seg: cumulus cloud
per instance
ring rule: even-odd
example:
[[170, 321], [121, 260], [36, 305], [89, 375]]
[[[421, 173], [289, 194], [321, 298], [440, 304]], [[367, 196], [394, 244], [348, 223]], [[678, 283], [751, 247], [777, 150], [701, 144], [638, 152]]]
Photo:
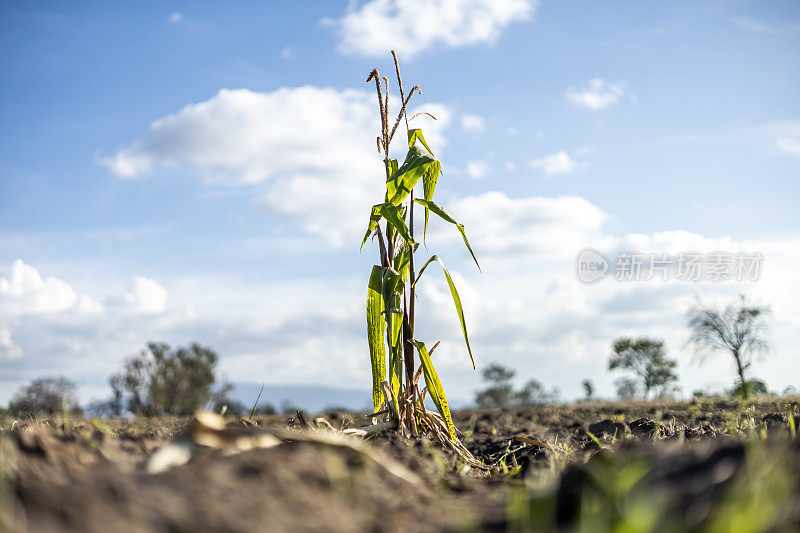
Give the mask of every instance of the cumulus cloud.
[[[12, 265], [8, 276], [0, 276], [0, 361], [7, 361], [21, 358], [31, 346], [39, 346], [41, 350], [55, 349], [52, 344], [43, 345], [47, 338], [53, 343], [64, 343], [74, 351], [81, 351], [83, 332], [91, 333], [103, 328], [99, 325], [121, 320], [131, 321], [139, 316], [163, 313], [166, 307], [167, 293], [156, 281], [139, 276], [134, 277], [129, 291], [121, 294], [111, 294], [105, 298], [106, 305], [85, 294], [80, 294], [67, 282], [57, 277], [43, 276], [37, 268], [17, 259]], [[62, 338], [58, 341], [52, 339], [52, 332], [57, 332]]]
[[177, 12], [173, 12], [168, 18], [168, 21], [172, 23], [178, 23], [184, 20], [184, 15], [180, 12], [175, 11]]
[[533, 16], [537, 1], [533, 0], [372, 0], [359, 5], [353, 4], [341, 19], [328, 22], [335, 26], [340, 39], [338, 50], [346, 54], [383, 57], [392, 49], [396, 50], [402, 59], [410, 59], [423, 51], [437, 46], [456, 47], [495, 42], [506, 27], [512, 23], [528, 20]]
[[147, 314], [158, 314], [164, 312], [167, 304], [168, 294], [166, 290], [157, 281], [141, 276], [134, 276], [131, 289], [124, 296], [124, 300], [129, 307], [136, 312]]
[[467, 114], [462, 114], [460, 118], [461, 128], [465, 131], [483, 131], [485, 128], [485, 122], [483, 118], [479, 115]]
[[4, 326], [0, 326], [0, 361], [6, 360], [14, 360], [22, 358], [22, 349], [14, 344], [11, 337], [11, 332], [9, 328]]
[[[448, 210], [463, 223], [484, 271], [478, 274], [455, 228], [433, 216], [427, 244], [444, 259], [459, 289], [479, 370], [494, 360], [516, 368], [522, 379], [534, 376], [551, 386], [560, 386], [566, 398], [578, 397], [580, 378], [594, 376], [600, 395], [613, 395], [613, 375], [606, 372], [609, 344], [618, 335], [657, 335], [666, 339], [670, 355], [678, 358], [684, 393], [710, 385], [708, 375], [728, 387], [734, 373], [726, 357], [711, 358], [699, 369], [691, 365], [691, 356], [682, 347], [687, 335], [684, 314], [696, 293], [713, 304], [729, 301], [741, 292], [773, 307], [775, 353], [755, 367], [753, 372], [778, 390], [788, 384], [788, 376], [797, 375], [800, 288], [793, 282], [800, 257], [800, 236], [779, 241], [744, 241], [676, 230], [645, 234], [619, 234], [608, 230], [609, 215], [584, 197], [511, 197], [498, 191], [446, 201]], [[332, 380], [368, 389], [370, 368], [363, 332], [363, 278], [344, 276], [282, 280], [244, 280], [225, 275], [187, 276], [169, 283], [169, 305], [164, 307], [164, 293], [143, 277], [117, 294], [117, 304], [107, 303], [105, 313], [89, 315], [67, 310], [54, 313], [20, 314], [0, 320], [0, 358], [9, 366], [24, 353], [26, 374], [13, 375], [19, 381], [47, 373], [62, 373], [96, 385], [103, 395], [106, 378], [123, 360], [153, 338], [179, 345], [196, 339], [218, 350], [226, 380], [245, 381], [328, 383]], [[756, 282], [620, 282], [610, 279], [591, 285], [582, 284], [575, 275], [575, 255], [585, 247], [593, 247], [610, 258], [622, 250], [649, 252], [710, 251], [760, 251], [765, 256], [762, 277]], [[471, 371], [446, 283], [434, 268], [419, 281], [419, 338], [442, 340], [437, 367], [452, 399], [469, 399], [480, 383], [480, 374]], [[138, 303], [143, 310], [164, 308], [162, 313], [134, 313], [120, 305]], [[2, 285], [7, 299], [13, 275], [8, 275]]]
[[[501, 192], [494, 191], [475, 196], [468, 196], [450, 203], [447, 208], [458, 220], [467, 226], [470, 240], [481, 255], [491, 259], [509, 259], [516, 260], [522, 257], [536, 257], [546, 260], [572, 253], [581, 248], [604, 240], [600, 230], [607, 216], [603, 211], [583, 198], [572, 196], [565, 196], [553, 198], [541, 197], [512, 198]], [[449, 228], [443, 227], [437, 230], [437, 234], [457, 243], [459, 236]]]
[[79, 301], [78, 296], [71, 286], [58, 278], [50, 277], [43, 277], [36, 268], [26, 264], [20, 260], [16, 260], [13, 264], [9, 278], [0, 277], [0, 301], [3, 307], [2, 314], [10, 315], [52, 313], [61, 312], [75, 307]]
[[308, 86], [297, 88], [282, 88], [267, 94], [244, 89], [232, 90], [224, 89], [207, 101], [188, 105], [177, 113], [159, 119], [152, 123], [146, 136], [109, 158], [99, 160], [119, 177], [137, 177], [150, 171], [155, 164], [182, 163], [200, 171], [208, 180], [250, 184], [262, 182], [288, 173], [325, 172], [350, 168], [353, 160], [360, 163], [374, 159], [374, 134], [376, 122], [372, 96], [363, 91], [326, 89]]
[[555, 153], [539, 158], [535, 159], [530, 162], [530, 168], [540, 170], [549, 175], [566, 174], [574, 171], [579, 168], [580, 163], [570, 157], [566, 151], [562, 150]]
[[[338, 246], [356, 240], [371, 206], [382, 195], [381, 160], [375, 149], [376, 134], [379, 130], [374, 94], [358, 90], [340, 90], [305, 86], [297, 88], [283, 88], [270, 92], [224, 89], [207, 101], [186, 106], [178, 112], [154, 121], [142, 139], [99, 161], [119, 177], [134, 178], [153, 171], [158, 166], [186, 165], [209, 181], [246, 186], [265, 185], [254, 202], [267, 214], [289, 220], [305, 231], [321, 236], [331, 245]], [[452, 112], [446, 105], [432, 103], [411, 109], [409, 116], [423, 110], [437, 117], [435, 121], [423, 114], [412, 120], [412, 126], [424, 128], [426, 138], [437, 152], [446, 145], [445, 131], [451, 122]], [[389, 100], [396, 103], [400, 97]]]
[[[433, 221], [427, 243], [436, 243], [454, 275], [462, 272], [467, 288], [462, 298], [479, 367], [495, 360], [516, 368], [521, 376], [535, 375], [544, 382], [560, 385], [569, 398], [579, 394], [575, 369], [579, 367], [585, 376], [597, 375], [602, 395], [613, 395], [613, 376], [606, 372], [610, 342], [619, 335], [653, 335], [665, 338], [671, 355], [679, 360], [684, 394], [699, 388], [730, 386], [734, 371], [725, 356], [711, 358], [700, 368], [693, 366], [691, 353], [683, 348], [687, 335], [685, 313], [697, 294], [710, 304], [725, 304], [742, 293], [773, 308], [776, 352], [753, 372], [779, 390], [788, 384], [785, 376], [800, 353], [793, 333], [800, 324], [800, 290], [792, 283], [794, 266], [800, 259], [800, 236], [782, 241], [744, 241], [726, 237], [710, 237], [678, 229], [648, 234], [613, 234], [606, 229], [607, 213], [581, 197], [532, 197], [512, 198], [498, 191], [464, 198], [448, 204], [449, 211], [466, 226], [470, 241], [483, 267], [484, 275], [475, 274], [467, 253], [456, 253], [463, 245], [452, 227]], [[609, 278], [591, 286], [580, 283], [575, 273], [575, 259], [580, 249], [593, 247], [612, 260], [622, 251], [676, 254], [680, 252], [761, 252], [765, 258], [759, 281], [689, 282], [675, 279], [632, 282], [615, 281], [613, 268]], [[430, 277], [420, 285], [418, 310], [434, 306], [421, 321], [443, 344], [443, 379], [453, 379], [465, 388], [478, 387], [479, 379], [460, 370], [461, 351], [457, 326], [450, 323], [446, 284]], [[721, 376], [712, 383], [709, 376]]]
[[626, 84], [622, 82], [611, 83], [600, 78], [594, 78], [589, 81], [588, 86], [581, 88], [576, 88], [572, 87], [568, 88], [564, 95], [567, 100], [574, 105], [593, 110], [600, 110], [617, 104], [624, 96], [634, 97], [626, 92]]

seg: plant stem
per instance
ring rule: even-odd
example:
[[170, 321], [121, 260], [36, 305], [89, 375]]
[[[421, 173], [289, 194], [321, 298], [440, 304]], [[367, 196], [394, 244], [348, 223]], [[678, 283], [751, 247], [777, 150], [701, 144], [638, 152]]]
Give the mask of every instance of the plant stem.
[[[413, 346], [410, 341], [414, 338], [415, 308], [415, 288], [414, 249], [410, 246], [409, 255], [409, 298], [405, 303], [406, 308], [404, 330], [404, 354], [407, 384], [412, 402], [412, 410], [415, 404], [415, 391], [413, 386], [414, 376], [414, 357]], [[393, 49], [391, 53], [394, 61], [402, 105], [401, 114], [404, 119], [408, 132], [408, 119], [406, 113], [406, 102], [399, 65], [396, 53]], [[409, 228], [412, 242], [414, 237], [414, 211], [413, 188], [410, 192], [409, 207]], [[394, 132], [393, 128], [390, 139]], [[397, 127], [397, 121], [394, 126]]]

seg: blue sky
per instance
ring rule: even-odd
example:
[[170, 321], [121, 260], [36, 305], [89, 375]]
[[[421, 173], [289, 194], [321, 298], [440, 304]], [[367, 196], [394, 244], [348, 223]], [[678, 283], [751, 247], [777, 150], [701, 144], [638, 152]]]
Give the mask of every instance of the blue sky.
[[[223, 374], [233, 381], [324, 384], [367, 389], [369, 382], [362, 313], [364, 286], [376, 250], [357, 251], [370, 205], [381, 199], [381, 168], [374, 153], [375, 95], [364, 81], [372, 67], [391, 73], [390, 48], [398, 49], [406, 84], [420, 83], [423, 91], [412, 107], [437, 114], [438, 122], [417, 119], [444, 166], [438, 197], [466, 223], [485, 273], [475, 273], [448, 228], [434, 228], [428, 247], [443, 256], [460, 280], [479, 366], [498, 360], [575, 398], [583, 378], [592, 376], [602, 394], [612, 395], [615, 376], [604, 370], [610, 343], [617, 334], [661, 335], [679, 362], [684, 392], [729, 385], [732, 367], [722, 355], [698, 366], [687, 349], [683, 313], [695, 295], [722, 304], [740, 291], [773, 307], [774, 352], [753, 371], [780, 390], [800, 371], [799, 303], [794, 267], [800, 259], [800, 183], [800, 6], [792, 2], [584, 2], [375, 0], [355, 3], [305, 2], [153, 4], [9, 2], [0, 7], [0, 267], [0, 401], [5, 401], [22, 382], [43, 374], [64, 374], [79, 382], [83, 399], [103, 397], [107, 375], [149, 339], [210, 344], [221, 353]], [[644, 252], [704, 250], [761, 251], [765, 258], [762, 279], [747, 283], [615, 282], [584, 286], [574, 276], [574, 257], [587, 245], [607, 253], [634, 248]], [[431, 311], [421, 317], [426, 340], [443, 339], [440, 364], [452, 396], [470, 398], [480, 376], [469, 369], [443, 285], [433, 278], [420, 297]]]

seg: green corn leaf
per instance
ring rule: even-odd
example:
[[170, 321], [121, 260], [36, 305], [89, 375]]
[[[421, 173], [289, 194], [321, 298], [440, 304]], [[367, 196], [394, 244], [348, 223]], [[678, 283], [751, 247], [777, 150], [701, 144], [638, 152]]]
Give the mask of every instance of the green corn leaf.
[[378, 204], [372, 207], [368, 228], [362, 241], [361, 248], [362, 248], [379, 223], [381, 218], [385, 218], [390, 226], [387, 229], [387, 239], [394, 239], [393, 229], [410, 245], [416, 244], [414, 243], [404, 219], [403, 211], [400, 207], [388, 202], [383, 204]]
[[425, 344], [419, 341], [412, 339], [410, 342], [416, 347], [419, 355], [424, 375], [427, 388], [434, 403], [446, 424], [448, 429], [448, 432], [452, 440], [456, 441], [456, 435], [449, 407], [442, 384], [435, 369]]
[[379, 214], [398, 232], [398, 234], [410, 245], [416, 244], [412, 238], [401, 211], [399, 207], [391, 203], [380, 204]]
[[[423, 176], [423, 193], [425, 200], [432, 201], [439, 174], [441, 173], [441, 167], [438, 165], [432, 165]], [[424, 227], [423, 240], [425, 240], [427, 231], [430, 210], [428, 206], [425, 206]]]
[[422, 267], [419, 271], [415, 280], [414, 285], [419, 281], [428, 265], [432, 262], [437, 262], [441, 267], [446, 277], [462, 329], [463, 334], [473, 368], [474, 370], [476, 368], [468, 337], [461, 301], [456, 288], [450, 275], [444, 264], [437, 255], [433, 255]]
[[373, 383], [372, 391], [374, 408], [377, 412], [383, 403], [383, 395], [381, 389], [381, 383], [385, 381], [386, 371], [386, 361], [385, 340], [386, 322], [383, 312], [385, 308], [383, 293], [383, 280], [388, 268], [379, 266], [373, 266], [369, 281], [367, 296], [367, 328]]
[[367, 241], [377, 226], [380, 221], [381, 217], [381, 212], [380, 208], [382, 204], [377, 205], [373, 206], [368, 226], [368, 229], [362, 241], [361, 248], [362, 250], [364, 245]]
[[401, 294], [404, 288], [401, 275], [395, 270], [391, 268], [385, 268], [382, 277], [382, 294], [385, 307], [383, 314], [387, 324], [388, 337], [387, 341], [390, 348], [390, 355], [388, 372], [389, 376], [389, 383], [394, 396], [395, 410], [399, 407], [397, 401], [400, 391], [402, 375], [402, 352], [401, 348], [402, 312], [400, 308]]
[[[423, 183], [423, 195], [426, 200], [432, 201], [439, 174], [441, 173], [441, 166], [437, 161], [435, 165], [432, 164], [424, 173], [422, 177]], [[432, 151], [427, 144], [420, 129], [414, 129], [408, 131], [409, 143], [409, 147], [413, 147], [417, 139], [420, 140], [426, 149], [433, 155]], [[427, 205], [425, 209], [424, 228], [424, 240], [426, 235], [429, 217], [429, 210]]]
[[[419, 248], [419, 243], [416, 243], [411, 247], [403, 242], [400, 249], [400, 253], [397, 253], [394, 259], [394, 268], [402, 275], [403, 281], [408, 281], [408, 276], [411, 253], [415, 252]], [[413, 252], [411, 251], [413, 247]]]
[[385, 311], [382, 310], [390, 333], [389, 340], [389, 344], [392, 348], [401, 344], [400, 340], [400, 336], [402, 321], [402, 312], [400, 308], [400, 295], [404, 288], [402, 277], [397, 271], [391, 268], [384, 268], [382, 280], [382, 294], [385, 305]]
[[[403, 369], [402, 366], [403, 362], [401, 344], [401, 342], [391, 348], [391, 356], [389, 372], [390, 377], [389, 382], [392, 391], [394, 407], [396, 412], [399, 412], [399, 399], [400, 395]], [[394, 321], [400, 325], [401, 321], [399, 318]]]
[[389, 202], [395, 205], [399, 205], [410, 192], [422, 176], [427, 172], [433, 172], [435, 168], [441, 169], [439, 163], [424, 146], [414, 144], [414, 146], [410, 147], [403, 163], [390, 177], [387, 183], [387, 197]]
[[[462, 237], [467, 248], [476, 264], [480, 271], [481, 270], [480, 266], [467, 238], [464, 225], [460, 223], [455, 219], [446, 211], [440, 206], [431, 200], [421, 199], [414, 199], [414, 201], [425, 207], [427, 212], [428, 208], [444, 220], [453, 224], [456, 226]], [[426, 225], [425, 231], [427, 228], [427, 220]]]
[[432, 156], [434, 154], [426, 142], [422, 133], [422, 129], [412, 129], [408, 131], [409, 148], [413, 147], [416, 141], [419, 140]]

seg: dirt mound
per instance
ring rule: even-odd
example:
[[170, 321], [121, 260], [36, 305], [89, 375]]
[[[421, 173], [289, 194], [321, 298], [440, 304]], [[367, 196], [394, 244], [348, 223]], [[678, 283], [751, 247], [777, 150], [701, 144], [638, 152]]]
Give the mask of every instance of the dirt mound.
[[456, 501], [452, 487], [459, 484], [459, 500], [471, 499], [480, 485], [447, 482], [447, 474], [452, 472], [447, 456], [421, 445], [388, 443], [361, 449], [315, 442], [286, 442], [276, 446], [231, 454], [229, 450], [195, 447], [188, 462], [153, 475], [145, 470], [147, 455], [157, 447], [156, 442], [110, 438], [102, 432], [83, 433], [45, 427], [12, 431], [6, 443], [14, 462], [16, 528], [20, 531], [107, 531], [110, 523], [116, 531], [247, 531], [266, 530], [389, 531], [406, 529], [411, 522], [416, 530], [438, 530], [476, 525], [481, 518]]

